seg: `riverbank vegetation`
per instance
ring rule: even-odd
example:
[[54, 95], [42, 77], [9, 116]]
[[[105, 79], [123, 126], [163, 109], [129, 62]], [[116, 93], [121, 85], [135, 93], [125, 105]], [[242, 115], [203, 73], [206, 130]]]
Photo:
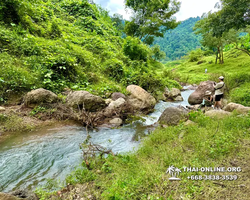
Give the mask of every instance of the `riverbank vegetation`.
[[[246, 199], [249, 195], [248, 185], [249, 183], [249, 168], [248, 164], [250, 160], [249, 153], [250, 136], [249, 134], [250, 120], [249, 115], [244, 116], [234, 115], [215, 122], [214, 119], [209, 118], [198, 112], [199, 113], [190, 113], [190, 118], [195, 124], [187, 126], [183, 124], [173, 127], [159, 128], [146, 138], [142, 143], [139, 150], [135, 153], [124, 154], [115, 156], [111, 155], [105, 158], [96, 158], [90, 161], [90, 169], [86, 168], [85, 163], [66, 178], [66, 184], [71, 184], [77, 187], [81, 184], [86, 188], [81, 195], [92, 195], [93, 199], [189, 199], [236, 199], [240, 195], [241, 199]], [[183, 180], [174, 182], [169, 181], [170, 175], [166, 173], [168, 167], [173, 165], [178, 168], [189, 167], [241, 167], [242, 171], [238, 173], [233, 172], [221, 173], [183, 172], [178, 176]], [[238, 179], [234, 181], [202, 180], [199, 181], [186, 178], [192, 175], [237, 175]], [[41, 197], [48, 198], [52, 194], [39, 190]], [[61, 199], [71, 192], [62, 193]], [[56, 194], [52, 199], [60, 199]], [[68, 195], [66, 199], [71, 199]]]
[[125, 91], [125, 87], [130, 84], [136, 84], [141, 86], [148, 91], [154, 93], [160, 90], [163, 91], [165, 86], [172, 87], [180, 87], [176, 81], [161, 78], [153, 72], [162, 65], [153, 59], [154, 54], [149, 46], [142, 43], [138, 38], [130, 37], [122, 38], [122, 33], [112, 20], [107, 11], [100, 7], [85, 0], [80, 1], [76, 0], [71, 1], [67, 0], [61, 1], [57, 0], [41, 1], [22, 0], [11, 1], [7, 0], [0, 3], [0, 68], [1, 72], [0, 79], [0, 103], [5, 103], [13, 94], [26, 92], [41, 87], [60, 94], [66, 88], [73, 90], [85, 90], [103, 97], [109, 97], [112, 92]]

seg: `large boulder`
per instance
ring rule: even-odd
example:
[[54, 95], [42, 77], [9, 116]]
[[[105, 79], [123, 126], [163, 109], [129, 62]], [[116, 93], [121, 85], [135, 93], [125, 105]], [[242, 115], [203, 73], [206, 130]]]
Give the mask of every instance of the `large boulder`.
[[107, 106], [106, 105], [105, 101], [100, 97], [92, 94], [86, 91], [76, 91], [69, 94], [66, 99], [67, 104], [72, 107], [77, 108], [78, 106], [83, 107], [88, 111], [93, 112], [97, 111], [98, 110], [102, 109]]
[[111, 97], [113, 101], [115, 101], [120, 98], [126, 99], [126, 96], [123, 94], [118, 92], [114, 92], [116, 93], [113, 93]]
[[187, 112], [185, 112], [185, 111], [175, 107], [169, 107], [165, 109], [165, 110], [160, 117], [158, 121], [160, 124], [169, 125], [177, 125], [179, 122], [187, 119]]
[[214, 85], [213, 87], [214, 82], [212, 81], [204, 81], [206, 82], [201, 82], [197, 89], [190, 95], [188, 101], [190, 105], [192, 105], [201, 104], [205, 95], [205, 92], [208, 91], [212, 92], [213, 94], [214, 90]]
[[32, 91], [27, 93], [24, 99], [24, 104], [29, 107], [34, 107], [42, 103], [54, 103], [58, 101], [58, 96], [54, 93], [48, 90], [41, 88], [40, 89], [32, 90]]
[[156, 99], [146, 91], [142, 88], [136, 85], [130, 85], [125, 89], [132, 94], [129, 96], [127, 101], [129, 105], [130, 105], [136, 110], [142, 110], [140, 111], [148, 110], [154, 108], [154, 107], [156, 103]]
[[237, 112], [241, 113], [241, 114], [250, 112], [250, 107], [246, 107], [240, 104], [233, 103], [229, 103], [224, 109], [226, 111], [231, 112], [235, 110], [237, 110]]
[[205, 111], [205, 115], [209, 117], [221, 119], [223, 118], [231, 115], [231, 113], [223, 110], [210, 110], [206, 112]]

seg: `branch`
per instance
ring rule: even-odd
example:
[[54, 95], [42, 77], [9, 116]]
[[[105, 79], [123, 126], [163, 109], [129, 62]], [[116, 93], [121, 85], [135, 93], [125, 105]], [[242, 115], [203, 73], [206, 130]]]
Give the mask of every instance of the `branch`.
[[240, 49], [242, 48], [235, 47], [235, 49], [240, 50], [246, 53], [250, 56], [250, 52], [249, 52], [245, 49]]

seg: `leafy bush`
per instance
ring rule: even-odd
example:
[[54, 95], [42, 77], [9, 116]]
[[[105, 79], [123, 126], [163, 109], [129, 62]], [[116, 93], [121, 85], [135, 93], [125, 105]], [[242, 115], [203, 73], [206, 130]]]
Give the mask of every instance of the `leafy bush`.
[[248, 83], [246, 83], [237, 88], [233, 89], [230, 94], [230, 100], [233, 102], [241, 104], [245, 106], [250, 106], [250, 82]]
[[105, 68], [104, 70], [105, 74], [106, 74], [111, 77], [115, 79], [116, 81], [120, 81], [124, 75], [123, 64], [122, 62], [116, 59], [111, 59], [107, 60], [104, 64]]
[[148, 58], [150, 54], [150, 50], [146, 45], [142, 44], [140, 40], [137, 38], [133, 38], [129, 36], [125, 39], [123, 47], [123, 52], [132, 60], [141, 60], [146, 61]]
[[201, 49], [197, 49], [192, 51], [189, 53], [189, 62], [196, 62], [200, 60], [204, 55], [204, 53]]

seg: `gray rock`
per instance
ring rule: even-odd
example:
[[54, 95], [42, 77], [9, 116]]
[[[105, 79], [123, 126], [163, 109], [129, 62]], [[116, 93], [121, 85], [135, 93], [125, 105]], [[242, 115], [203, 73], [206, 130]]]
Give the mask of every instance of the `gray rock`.
[[170, 92], [170, 97], [174, 99], [175, 98], [179, 96], [181, 96], [181, 91], [180, 90], [176, 88], [172, 88]]
[[164, 94], [162, 95], [166, 98], [163, 100], [168, 101], [166, 100], [173, 101], [183, 101], [183, 99], [181, 95], [181, 91], [180, 90], [176, 88], [172, 88], [170, 92], [168, 88], [165, 88]]
[[135, 110], [144, 110], [151, 109], [155, 106], [156, 102], [156, 99], [146, 91], [142, 88], [136, 85], [130, 85], [127, 87], [127, 91], [131, 93], [127, 100], [128, 104], [132, 106]]
[[37, 196], [32, 191], [24, 190], [17, 190], [10, 193], [10, 194], [14, 196], [22, 199], [31, 200], [39, 200]]
[[0, 112], [7, 110], [5, 108], [0, 106]]
[[160, 117], [158, 121], [160, 124], [171, 125], [177, 125], [180, 121], [184, 120], [185, 122], [187, 118], [187, 113], [184, 111], [178, 108], [174, 107], [169, 107], [165, 109], [165, 110]]
[[206, 112], [205, 111], [205, 115], [209, 117], [221, 119], [223, 118], [231, 115], [231, 113], [223, 110], [210, 110]]
[[214, 82], [212, 81], [204, 81], [206, 82], [201, 82], [197, 89], [190, 95], [188, 101], [190, 105], [201, 104], [205, 95], [205, 92], [208, 91], [212, 92], [213, 94], [214, 90], [213, 84]]
[[29, 107], [34, 107], [42, 103], [54, 103], [58, 101], [58, 96], [54, 93], [48, 90], [46, 90], [42, 88], [34, 90], [31, 90], [33, 91], [27, 93], [24, 99], [24, 104]]
[[229, 103], [224, 109], [226, 111], [231, 112], [235, 110], [238, 110], [236, 111], [242, 114], [247, 113], [250, 111], [250, 107], [246, 107], [240, 104], [233, 103]]
[[106, 104], [104, 100], [100, 97], [92, 94], [86, 91], [76, 91], [69, 94], [66, 99], [67, 104], [72, 107], [77, 108], [79, 104], [79, 106], [83, 106], [87, 111], [94, 112], [98, 110], [102, 109], [106, 107]]
[[113, 93], [111, 97], [113, 101], [115, 101], [120, 98], [126, 99], [126, 96], [123, 94], [118, 92], [114, 92], [116, 93]]
[[107, 109], [113, 109], [111, 110], [119, 108], [121, 106], [126, 102], [124, 98], [120, 98], [115, 101], [112, 101], [109, 105]]
[[184, 100], [182, 96], [177, 96], [175, 99], [175, 101], [183, 101]]
[[108, 105], [114, 100], [110, 99], [106, 99], [105, 101], [106, 105]]
[[111, 120], [110, 119], [109, 123], [116, 126], [121, 126], [123, 122], [122, 119], [118, 118], [115, 118]]
[[0, 193], [0, 200], [21, 200], [21, 199], [16, 197], [9, 194], [4, 193]]
[[189, 126], [196, 125], [196, 123], [190, 120], [187, 120], [184, 124], [185, 126]]

